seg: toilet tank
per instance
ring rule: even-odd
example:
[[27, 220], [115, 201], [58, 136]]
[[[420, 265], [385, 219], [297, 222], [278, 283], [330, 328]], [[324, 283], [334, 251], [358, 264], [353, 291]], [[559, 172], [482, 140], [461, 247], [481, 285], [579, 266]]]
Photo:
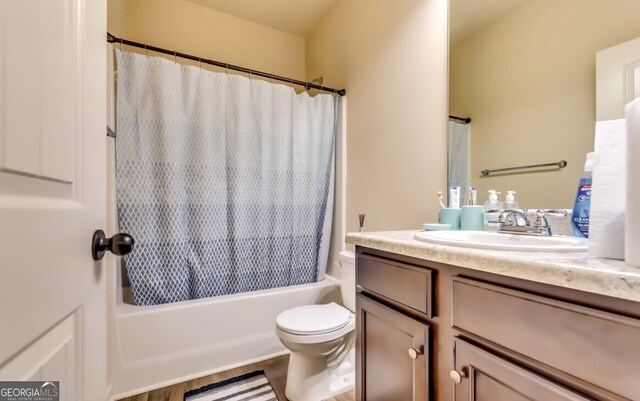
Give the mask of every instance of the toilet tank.
[[355, 301], [356, 297], [355, 280], [355, 253], [352, 251], [341, 251], [339, 254], [339, 260], [341, 267], [341, 289], [343, 304], [346, 308], [355, 313]]

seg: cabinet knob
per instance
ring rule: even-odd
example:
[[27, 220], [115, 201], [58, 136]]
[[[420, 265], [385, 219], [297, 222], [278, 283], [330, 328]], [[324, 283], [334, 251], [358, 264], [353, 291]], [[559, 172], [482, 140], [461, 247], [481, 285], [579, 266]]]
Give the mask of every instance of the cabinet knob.
[[460, 372], [456, 370], [452, 370], [450, 373], [450, 376], [452, 380], [455, 384], [460, 384], [463, 378], [466, 377], [464, 372]]
[[422, 351], [421, 347], [417, 348], [410, 348], [408, 349], [408, 353], [410, 357], [412, 360], [416, 360], [422, 353]]

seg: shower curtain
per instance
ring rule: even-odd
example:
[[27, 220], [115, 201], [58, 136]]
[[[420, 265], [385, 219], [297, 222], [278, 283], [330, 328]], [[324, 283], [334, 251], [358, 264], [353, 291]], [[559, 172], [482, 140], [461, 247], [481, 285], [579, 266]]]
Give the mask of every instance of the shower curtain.
[[119, 229], [133, 235], [136, 242], [134, 251], [123, 259], [137, 305], [150, 305], [314, 282], [323, 279], [327, 261], [333, 205], [334, 137], [336, 126], [337, 98], [324, 94], [311, 97], [306, 93], [297, 94], [290, 87], [178, 64], [163, 58], [145, 56], [117, 50], [117, 103], [116, 188]]
[[448, 185], [456, 185], [461, 188], [460, 195], [460, 200], [462, 205], [466, 204], [467, 189], [470, 184], [470, 125], [449, 121], [448, 154]]

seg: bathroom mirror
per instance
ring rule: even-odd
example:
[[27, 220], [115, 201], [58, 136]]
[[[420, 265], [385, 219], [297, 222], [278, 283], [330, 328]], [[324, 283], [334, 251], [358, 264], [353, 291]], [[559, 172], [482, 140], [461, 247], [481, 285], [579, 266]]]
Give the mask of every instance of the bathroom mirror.
[[[478, 188], [478, 201], [481, 205], [487, 198], [487, 189], [497, 189], [503, 201], [507, 190], [516, 191], [516, 198], [522, 208], [572, 208], [578, 181], [584, 169], [585, 154], [593, 150], [594, 130], [596, 118], [596, 52], [627, 41], [640, 37], [640, 25], [637, 18], [640, 13], [640, 0], [450, 0], [450, 80], [449, 97], [450, 115], [471, 119], [471, 124], [449, 123], [449, 182], [465, 187], [474, 186]], [[552, 163], [564, 160], [567, 164], [565, 168], [541, 168], [481, 176], [482, 170]]]

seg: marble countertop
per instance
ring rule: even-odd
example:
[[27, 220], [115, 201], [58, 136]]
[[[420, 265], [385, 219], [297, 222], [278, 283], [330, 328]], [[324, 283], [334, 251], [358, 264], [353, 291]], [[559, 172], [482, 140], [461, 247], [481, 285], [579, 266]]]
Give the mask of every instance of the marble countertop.
[[438, 245], [418, 241], [412, 238], [417, 231], [402, 231], [348, 233], [346, 239], [347, 243], [408, 256], [506, 276], [599, 294], [640, 302], [640, 269], [627, 265], [622, 261], [589, 257], [584, 253], [551, 253], [500, 251]]

